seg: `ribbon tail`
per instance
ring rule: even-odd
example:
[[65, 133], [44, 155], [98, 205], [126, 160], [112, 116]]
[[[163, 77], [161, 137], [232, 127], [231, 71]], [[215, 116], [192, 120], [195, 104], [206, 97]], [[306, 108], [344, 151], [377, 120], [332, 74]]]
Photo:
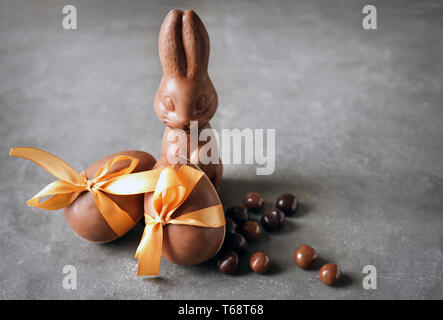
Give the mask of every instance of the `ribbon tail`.
[[83, 178], [70, 166], [65, 162], [51, 153], [36, 148], [19, 147], [15, 148], [11, 148], [9, 155], [11, 156], [23, 158], [33, 162], [48, 171], [48, 172], [62, 180], [69, 182], [72, 184], [81, 185], [83, 184]]
[[120, 237], [127, 233], [131, 229], [133, 228], [138, 221], [134, 221], [134, 220], [127, 212], [123, 210], [113, 201], [103, 193], [101, 191], [91, 190], [97, 207], [102, 214], [104, 218], [113, 231]]
[[[58, 180], [48, 185], [38, 193], [31, 199], [26, 202], [30, 206], [39, 208], [47, 210], [56, 210], [61, 209], [69, 205], [80, 195], [83, 190], [83, 188], [62, 180]], [[47, 196], [51, 196], [50, 198], [42, 202], [40, 199]]]
[[27, 201], [28, 206], [36, 207], [41, 209], [50, 210], [57, 210], [62, 209], [70, 205], [82, 192], [81, 191], [75, 192], [63, 194], [58, 194], [54, 195], [50, 198], [40, 203], [40, 197], [37, 196]]
[[161, 259], [162, 250], [163, 232], [163, 227], [161, 223], [148, 223], [145, 228], [144, 232], [143, 237], [137, 249], [135, 256], [138, 260], [138, 265], [137, 276], [151, 276], [159, 274]]

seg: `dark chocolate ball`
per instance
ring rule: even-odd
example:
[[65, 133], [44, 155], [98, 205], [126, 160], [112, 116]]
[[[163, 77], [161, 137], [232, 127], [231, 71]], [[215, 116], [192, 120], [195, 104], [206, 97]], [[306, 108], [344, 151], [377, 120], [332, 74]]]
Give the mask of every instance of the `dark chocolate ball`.
[[332, 285], [336, 283], [341, 277], [342, 272], [341, 271], [339, 267], [334, 263], [329, 263], [322, 266], [319, 272], [319, 277], [322, 282], [328, 285]]
[[259, 213], [262, 209], [264, 204], [264, 200], [260, 193], [256, 192], [251, 192], [247, 194], [246, 195], [243, 200], [243, 204], [252, 212]]
[[295, 251], [294, 255], [294, 259], [297, 265], [302, 268], [306, 268], [310, 267], [317, 258], [317, 253], [311, 246], [304, 244], [303, 244]]
[[284, 214], [288, 216], [293, 215], [296, 211], [298, 203], [298, 200], [295, 195], [291, 194], [284, 194], [280, 196], [279, 196], [276, 202], [276, 207], [281, 210], [282, 210]]
[[249, 215], [246, 207], [242, 205], [237, 205], [239, 206], [232, 206], [226, 209], [225, 216], [230, 218], [234, 220], [237, 224], [241, 226], [244, 222], [248, 221]]
[[267, 210], [262, 214], [261, 219], [261, 223], [265, 230], [269, 232], [276, 231], [281, 229], [285, 226], [286, 218], [284, 214], [281, 210], [277, 208], [272, 209]]
[[262, 274], [267, 273], [271, 266], [271, 260], [265, 253], [261, 252], [256, 252], [251, 256], [250, 261], [249, 263], [252, 270], [257, 273]]
[[233, 251], [228, 251], [230, 252], [227, 252], [218, 259], [217, 264], [218, 267], [221, 272], [225, 274], [233, 274], [237, 272], [238, 270], [238, 257], [237, 253]]
[[262, 231], [259, 223], [255, 221], [248, 221], [243, 224], [242, 231], [242, 233], [249, 242], [252, 242], [257, 240], [260, 238]]
[[224, 242], [225, 247], [226, 247], [233, 250], [239, 254], [239, 255], [243, 255], [247, 252], [248, 248], [248, 243], [244, 237], [239, 233], [229, 233], [231, 234], [226, 234], [225, 243]]
[[238, 224], [232, 219], [228, 217], [226, 219], [226, 233], [237, 233], [238, 231]]

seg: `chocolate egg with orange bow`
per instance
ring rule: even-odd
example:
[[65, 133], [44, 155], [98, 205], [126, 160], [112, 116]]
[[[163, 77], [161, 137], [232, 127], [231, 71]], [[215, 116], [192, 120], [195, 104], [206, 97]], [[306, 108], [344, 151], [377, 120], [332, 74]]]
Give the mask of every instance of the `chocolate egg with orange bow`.
[[[81, 237], [89, 241], [99, 243], [106, 243], [115, 240], [124, 234], [120, 234], [110, 226], [98, 208], [92, 193], [85, 191], [70, 205], [64, 209], [64, 214], [68, 223], [75, 232]], [[139, 160], [139, 163], [131, 173], [135, 173], [152, 169], [156, 161], [149, 153], [131, 150], [117, 153], [108, 156], [96, 162], [84, 171], [88, 179], [92, 179], [99, 169], [108, 161], [117, 156], [123, 155], [132, 157]], [[143, 207], [143, 194], [127, 195], [117, 195], [105, 193], [108, 197], [132, 218], [134, 225], [143, 217], [144, 208]], [[130, 160], [122, 160], [113, 165], [107, 174], [112, 174], [121, 170], [129, 165]]]
[[[225, 223], [223, 209], [216, 190], [210, 180], [197, 166], [192, 164], [184, 165], [177, 164], [170, 167], [177, 172], [183, 172], [184, 169], [198, 170], [201, 174], [192, 187], [186, 191], [188, 194], [180, 205], [176, 208], [171, 216], [172, 223], [162, 221], [162, 256], [171, 263], [182, 265], [195, 265], [206, 261], [213, 257], [219, 250], [223, 243], [225, 235]], [[186, 216], [192, 216], [193, 220], [197, 220], [195, 213], [201, 213], [209, 209], [205, 214], [212, 214], [215, 219], [208, 219], [205, 221], [212, 221], [215, 227], [207, 227], [185, 223], [182, 223]], [[145, 215], [149, 215], [152, 219], [159, 219], [155, 201], [155, 192], [150, 192], [145, 194]], [[210, 212], [210, 209], [217, 209], [217, 212]]]
[[144, 191], [143, 186], [147, 180], [143, 174], [151, 171], [156, 161], [150, 154], [140, 151], [124, 151], [110, 155], [98, 161], [82, 172], [78, 173], [64, 161], [50, 153], [36, 148], [19, 147], [11, 149], [10, 156], [19, 157], [32, 161], [60, 179], [48, 185], [26, 203], [31, 206], [47, 210], [55, 210], [64, 209], [65, 218], [73, 230], [81, 237], [89, 241], [99, 243], [106, 243], [121, 237], [134, 227], [143, 216]]

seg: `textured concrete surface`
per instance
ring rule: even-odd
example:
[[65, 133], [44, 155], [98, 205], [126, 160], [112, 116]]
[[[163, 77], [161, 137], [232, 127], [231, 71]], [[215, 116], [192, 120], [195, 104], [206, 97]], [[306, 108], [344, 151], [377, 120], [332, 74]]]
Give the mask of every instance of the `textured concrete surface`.
[[[443, 61], [443, 5], [441, 1], [372, 1], [378, 8], [378, 31], [364, 31], [361, 26], [363, 1], [203, 1], [185, 2], [163, 1], [68, 1], [77, 6], [79, 30], [69, 32], [62, 29], [62, 7], [66, 1], [2, 1], [0, 7], [0, 298], [61, 299], [81, 298], [162, 299], [193, 298], [312, 299], [443, 298]], [[145, 149], [158, 158], [163, 127], [154, 114], [152, 102], [161, 74], [156, 42], [162, 19], [171, 8], [193, 8], [202, 17], [212, 38], [210, 72], [220, 98], [219, 109], [211, 124], [216, 128], [276, 128], [276, 171], [272, 176], [256, 177], [255, 166], [239, 165], [226, 166], [221, 195], [224, 205], [238, 204], [247, 191], [257, 190], [263, 193], [269, 208], [281, 192], [293, 192], [299, 196], [302, 206], [298, 216], [290, 219], [286, 229], [276, 234], [265, 234], [249, 251], [262, 250], [271, 256], [275, 264], [269, 276], [260, 276], [249, 271], [247, 257], [242, 259], [240, 274], [232, 277], [220, 274], [212, 261], [192, 268], [162, 262], [161, 277], [154, 279], [137, 278], [134, 253], [143, 229], [139, 226], [122, 239], [108, 245], [94, 245], [81, 240], [69, 228], [61, 212], [47, 212], [25, 206], [25, 201], [54, 179], [46, 171], [24, 160], [7, 158], [10, 146], [35, 146], [53, 152], [80, 170], [107, 154], [126, 149]], [[336, 261], [347, 275], [341, 285], [331, 288], [319, 282], [316, 271], [303, 271], [292, 262], [293, 251], [300, 243], [308, 243], [315, 247], [324, 261]], [[362, 286], [362, 267], [368, 264], [376, 266], [378, 273], [378, 290], [365, 290]], [[62, 286], [64, 265], [75, 265], [78, 275], [78, 289], [65, 291]]]

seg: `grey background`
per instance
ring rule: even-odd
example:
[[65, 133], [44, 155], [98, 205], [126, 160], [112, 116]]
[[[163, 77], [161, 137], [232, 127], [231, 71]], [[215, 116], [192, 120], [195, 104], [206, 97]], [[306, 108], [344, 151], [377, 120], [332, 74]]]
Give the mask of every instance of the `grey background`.
[[[61, 10], [66, 1], [10, 1], [0, 1], [0, 298], [37, 299], [105, 298], [164, 299], [196, 298], [307, 299], [443, 298], [443, 116], [442, 63], [443, 1], [372, 1], [378, 8], [378, 31], [364, 31], [361, 26], [363, 1], [201, 1], [185, 2], [161, 1], [68, 1], [77, 6], [79, 30], [63, 31]], [[158, 158], [163, 127], [154, 114], [152, 103], [161, 75], [157, 51], [157, 37], [162, 20], [171, 8], [193, 9], [201, 16], [211, 37], [210, 74], [219, 94], [219, 109], [211, 123], [214, 128], [276, 128], [276, 172], [269, 177], [255, 176], [255, 166], [237, 165], [226, 166], [221, 196], [225, 206], [239, 203], [245, 193], [254, 190], [262, 192], [270, 208], [280, 193], [292, 192], [298, 195], [302, 204], [298, 216], [290, 219], [287, 228], [278, 234], [265, 234], [241, 261], [240, 275], [230, 277], [220, 274], [212, 262], [192, 267], [177, 266], [163, 261], [160, 277], [153, 279], [137, 278], [134, 253], [142, 232], [140, 225], [118, 241], [105, 245], [94, 245], [81, 240], [70, 230], [61, 212], [47, 212], [25, 206], [25, 201], [54, 179], [49, 173], [25, 160], [7, 158], [10, 146], [34, 146], [53, 152], [79, 171], [112, 152], [130, 149], [146, 150]], [[338, 287], [327, 287], [318, 280], [317, 271], [303, 271], [293, 263], [292, 253], [301, 243], [308, 243], [317, 249], [323, 261], [336, 261], [347, 275]], [[270, 274], [262, 277], [249, 271], [248, 258], [256, 250], [267, 252], [275, 263]], [[378, 290], [362, 289], [362, 267], [368, 264], [376, 265], [378, 273]], [[64, 290], [62, 267], [69, 264], [74, 265], [78, 273], [78, 290]]]

